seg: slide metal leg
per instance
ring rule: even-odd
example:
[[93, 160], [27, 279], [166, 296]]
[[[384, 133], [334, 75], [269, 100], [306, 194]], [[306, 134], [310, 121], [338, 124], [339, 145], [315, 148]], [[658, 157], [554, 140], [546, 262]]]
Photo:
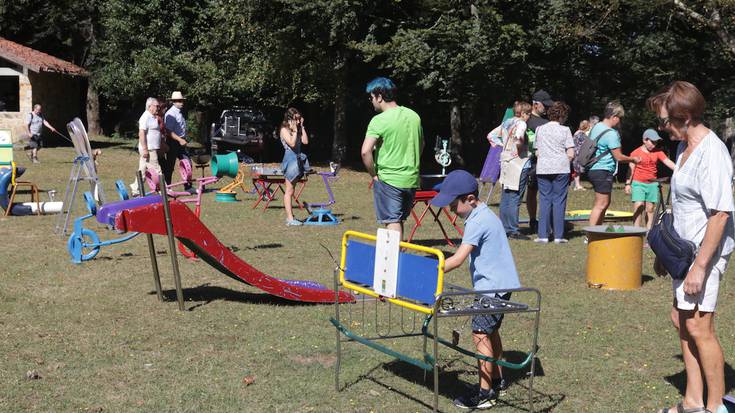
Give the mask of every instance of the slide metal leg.
[[[156, 254], [154, 242], [152, 234], [146, 234], [147, 241], [148, 247], [151, 263], [152, 268], [154, 285], [159, 301], [163, 302], [163, 297], [159, 271]], [[143, 184], [142, 174], [138, 170], [137, 175], [138, 188], [140, 188], [141, 195], [145, 197], [145, 188]]]
[[165, 220], [169, 245], [169, 253], [171, 256], [178, 306], [180, 311], [184, 311], [184, 302], [179, 269], [178, 265], [176, 245], [172, 224], [170, 210], [166, 188], [166, 183], [165, 178], [161, 175], [159, 175], [159, 191], [161, 195], [164, 209]]

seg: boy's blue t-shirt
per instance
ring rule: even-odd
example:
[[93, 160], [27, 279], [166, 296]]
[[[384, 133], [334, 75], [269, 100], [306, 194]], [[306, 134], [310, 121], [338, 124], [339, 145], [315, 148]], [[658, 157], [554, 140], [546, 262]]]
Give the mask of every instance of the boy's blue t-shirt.
[[481, 203], [470, 213], [465, 222], [465, 228], [462, 243], [471, 245], [475, 247], [470, 254], [470, 271], [474, 290], [490, 290], [520, 288], [520, 283], [509, 244], [504, 229], [500, 220], [486, 204]]
[[[620, 136], [617, 130], [610, 128], [601, 122], [593, 127], [589, 134], [589, 138], [593, 140], [597, 140], [597, 150], [594, 156], [598, 156], [609, 149], [611, 150], [621, 147], [621, 141]], [[599, 159], [589, 170], [605, 170], [614, 173], [616, 169], [616, 162], [611, 152], [608, 154]], [[606, 133], [600, 138], [598, 139], [599, 135], [609, 128], [611, 131]]]

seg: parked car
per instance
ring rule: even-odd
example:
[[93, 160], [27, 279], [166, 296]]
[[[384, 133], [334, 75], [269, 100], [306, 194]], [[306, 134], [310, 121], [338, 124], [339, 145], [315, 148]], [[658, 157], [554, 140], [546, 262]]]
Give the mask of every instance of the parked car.
[[244, 155], [248, 155], [254, 158], [260, 158], [265, 146], [265, 137], [271, 137], [273, 128], [267, 120], [262, 111], [237, 107], [222, 111], [219, 122], [211, 125], [210, 137], [211, 151], [213, 155], [236, 151]]

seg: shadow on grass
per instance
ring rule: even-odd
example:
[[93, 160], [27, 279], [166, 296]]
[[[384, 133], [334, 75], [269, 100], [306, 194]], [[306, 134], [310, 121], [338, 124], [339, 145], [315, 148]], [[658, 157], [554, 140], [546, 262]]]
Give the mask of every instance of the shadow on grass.
[[252, 246], [240, 248], [236, 246], [232, 245], [227, 247], [233, 252], [237, 252], [241, 250], [254, 250], [269, 249], [273, 249], [282, 248], [284, 244], [276, 243], [270, 243], [268, 244], [263, 244]]
[[[373, 367], [368, 372], [349, 383], [345, 383], [341, 390], [345, 390], [363, 380], [367, 380], [385, 389], [423, 406], [429, 410], [433, 408], [430, 395], [433, 391], [433, 372], [426, 371], [418, 367], [400, 360], [396, 360]], [[463, 358], [455, 358], [449, 360], [439, 368], [439, 396], [453, 400], [470, 392], [477, 391], [478, 383], [468, 383], [458, 377], [466, 371], [472, 376], [477, 377], [477, 365], [465, 362]], [[524, 395], [520, 397], [512, 397], [504, 396], [499, 399], [498, 405], [503, 405], [524, 411], [530, 411], [527, 394], [528, 384], [521, 381], [529, 377], [526, 369], [520, 370], [504, 369], [505, 378], [511, 386], [521, 386], [524, 390]], [[408, 394], [381, 381], [373, 375], [381, 367], [386, 371], [407, 381], [423, 386], [427, 391], [427, 396], [423, 400]], [[547, 394], [534, 390], [533, 394], [534, 412], [552, 412], [565, 398], [565, 394]], [[504, 353], [508, 361], [525, 359], [526, 354], [516, 351], [509, 351]], [[546, 375], [538, 357], [535, 362], [536, 378]], [[455, 370], [445, 371], [457, 363], [464, 364]]]
[[[324, 305], [319, 303], [307, 303], [288, 300], [265, 293], [254, 293], [238, 291], [216, 286], [211, 286], [207, 283], [196, 287], [183, 289], [183, 294], [185, 303], [192, 302], [193, 306], [187, 308], [187, 311], [193, 311], [198, 308], [216, 301], [220, 300], [252, 304], [266, 304], [270, 305], [298, 307], [305, 306]], [[174, 302], [177, 300], [175, 288], [161, 291], [166, 302]], [[156, 291], [151, 291], [148, 295], [155, 295]]]
[[[667, 376], [664, 377], [664, 380], [677, 388], [682, 396], [685, 394], [686, 388], [686, 371], [683, 370], [678, 373]], [[725, 363], [724, 367], [725, 381], [725, 394], [730, 393], [735, 387], [735, 371], [729, 363]], [[678, 355], [674, 357], [682, 362], [683, 367], [683, 355]]]
[[[447, 242], [445, 238], [437, 238], [435, 239], [412, 239], [411, 243], [423, 246], [436, 248], [439, 247], [450, 247]], [[449, 238], [453, 243], [458, 246], [461, 244], [461, 238]], [[446, 254], [448, 252], [442, 251]], [[456, 251], [452, 251], [452, 255], [453, 253]]]

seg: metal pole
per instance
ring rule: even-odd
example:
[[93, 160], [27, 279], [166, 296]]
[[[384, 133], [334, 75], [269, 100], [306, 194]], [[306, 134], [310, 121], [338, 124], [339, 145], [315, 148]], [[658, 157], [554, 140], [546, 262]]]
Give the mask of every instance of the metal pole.
[[[163, 297], [158, 266], [157, 261], [155, 247], [153, 238], [153, 234], [146, 234], [149, 253], [153, 272], [153, 277], [154, 285], [159, 301], [163, 302]], [[144, 184], [141, 172], [139, 170], [137, 173], [137, 181], [139, 192], [141, 196], [145, 196], [145, 191]]]
[[438, 411], [438, 407], [439, 383], [438, 348], [438, 317], [435, 312], [434, 317], [434, 327], [433, 350], [433, 354], [434, 358], [433, 362], [434, 384], [433, 411], [436, 412]]
[[168, 201], [167, 190], [165, 178], [161, 175], [159, 175], [159, 191], [162, 198], [166, 227], [169, 244], [169, 253], [171, 257], [173, 271], [177, 298], [179, 310], [184, 311], [184, 306], [183, 293], [182, 289], [177, 257], [174, 235], [171, 218], [170, 209]]
[[[335, 329], [336, 333], [336, 349], [337, 357], [335, 365], [335, 389], [338, 393], [340, 389], [339, 384], [339, 378], [341, 363], [341, 338], [339, 329]], [[334, 279], [335, 301], [335, 317], [338, 323], [341, 323], [340, 319], [339, 296], [339, 287], [338, 274], [339, 268], [335, 266], [334, 273]]]
[[531, 361], [530, 369], [529, 386], [529, 409], [530, 413], [532, 413], [535, 411], [534, 406], [533, 387], [533, 383], [535, 375], [535, 360], [538, 349], [538, 340], [540, 319], [541, 305], [541, 297], [540, 292], [536, 291], [536, 315], [534, 324], [533, 347], [532, 351], [533, 353], [533, 357]]

